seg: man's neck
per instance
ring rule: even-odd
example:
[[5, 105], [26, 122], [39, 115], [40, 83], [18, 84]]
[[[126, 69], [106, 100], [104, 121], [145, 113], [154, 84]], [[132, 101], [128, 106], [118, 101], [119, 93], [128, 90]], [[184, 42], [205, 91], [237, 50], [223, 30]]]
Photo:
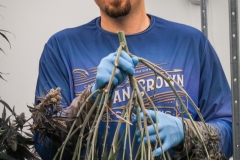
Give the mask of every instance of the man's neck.
[[101, 27], [105, 30], [109, 31], [110, 32], [116, 33], [121, 30], [125, 32], [125, 34], [135, 34], [141, 32], [145, 30], [149, 27], [150, 23], [150, 19], [147, 15], [146, 12], [141, 11], [140, 13], [131, 13], [126, 16], [121, 17], [117, 18], [112, 18], [104, 14], [101, 14]]

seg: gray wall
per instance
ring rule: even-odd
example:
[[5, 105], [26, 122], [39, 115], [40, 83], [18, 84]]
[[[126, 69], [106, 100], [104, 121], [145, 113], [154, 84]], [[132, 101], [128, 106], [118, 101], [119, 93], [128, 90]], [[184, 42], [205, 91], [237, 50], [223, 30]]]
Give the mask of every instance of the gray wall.
[[[0, 0], [0, 5], [5, 6], [0, 8], [0, 29], [6, 29], [14, 34], [6, 34], [11, 42], [11, 50], [6, 41], [0, 38], [0, 44], [6, 54], [0, 53], [0, 72], [9, 73], [8, 75], [3, 75], [8, 82], [0, 80], [0, 97], [7, 102], [12, 106], [16, 106], [16, 113], [25, 112], [28, 118], [30, 115], [26, 105], [32, 105], [34, 98], [34, 93], [38, 71], [38, 61], [44, 45], [50, 36], [56, 32], [64, 28], [77, 26], [85, 23], [89, 21], [93, 18], [99, 15], [99, 11], [93, 0], [23, 0]], [[208, 0], [208, 12], [209, 34], [209, 39], [217, 52], [221, 61], [229, 82], [230, 84], [230, 60], [229, 37], [228, 0]], [[146, 0], [147, 12], [169, 20], [180, 22], [194, 27], [200, 29], [200, 6], [192, 4], [189, 0]], [[0, 106], [0, 113], [2, 109], [2, 106]]]

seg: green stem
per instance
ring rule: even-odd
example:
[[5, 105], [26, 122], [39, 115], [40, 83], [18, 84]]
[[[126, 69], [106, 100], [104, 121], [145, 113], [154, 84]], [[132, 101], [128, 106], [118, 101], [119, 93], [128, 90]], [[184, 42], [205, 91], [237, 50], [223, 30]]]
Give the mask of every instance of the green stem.
[[[179, 101], [185, 112], [188, 116], [194, 128], [197, 133], [197, 134], [201, 141], [204, 147], [208, 159], [210, 158], [205, 144], [203, 140], [202, 136], [199, 131], [195, 124], [195, 122], [192, 118], [192, 117], [187, 108], [182, 101], [179, 95], [171, 82], [170, 76], [168, 77], [166, 77], [161, 73], [155, 69], [156, 68], [152, 66], [147, 64], [146, 62], [146, 64], [147, 66], [159, 75], [167, 82], [174, 93]], [[189, 97], [188, 94], [187, 96]], [[203, 122], [204, 124], [204, 121]]]
[[[110, 159], [116, 151], [116, 146], [118, 146], [117, 141], [118, 141], [118, 137], [120, 130], [120, 128], [122, 124], [122, 120], [119, 120], [117, 127], [115, 131], [112, 143], [111, 150], [109, 156], [108, 160], [109, 159]], [[123, 118], [125, 114], [125, 109], [124, 109], [121, 115]]]
[[[124, 144], [123, 151], [122, 160], [126, 159], [125, 158], [126, 146], [127, 136], [128, 138], [127, 134], [128, 136], [128, 129], [127, 125], [128, 125], [126, 122], [125, 127], [125, 131], [126, 131], [124, 135]], [[126, 107], [126, 114], [128, 117], [128, 111]]]
[[155, 127], [154, 122], [151, 117], [151, 115], [150, 117], [147, 113], [147, 117], [148, 116], [151, 123], [154, 128], [154, 129], [156, 133], [158, 144], [159, 142], [163, 155], [162, 153], [164, 160], [166, 160], [165, 153], [162, 147], [162, 144], [160, 136], [159, 138], [158, 129], [159, 131], [158, 126], [158, 121], [157, 110], [158, 110], [157, 108], [147, 93], [139, 82], [137, 82], [140, 87], [143, 91], [151, 105], [154, 109], [156, 120], [156, 125]]
[[135, 159], [133, 160], [137, 160], [141, 147], [139, 145], [137, 152], [135, 156]]
[[[94, 133], [92, 140], [93, 140], [92, 143], [92, 147], [91, 145], [92, 149], [91, 153], [92, 151], [92, 160], [93, 160], [94, 156], [95, 150], [97, 139], [97, 135], [100, 121], [101, 121], [103, 113], [104, 113], [105, 108], [106, 109], [105, 105], [106, 107], [107, 103], [105, 100], [104, 105], [101, 109], [101, 111], [96, 124], [95, 126]], [[106, 98], [106, 95], [105, 96]]]
[[150, 140], [148, 129], [147, 119], [146, 118], [147, 114], [144, 104], [141, 94], [137, 86], [135, 77], [131, 76], [130, 75], [130, 79], [135, 82], [134, 85], [135, 90], [136, 88], [136, 92], [138, 100], [139, 103], [141, 108], [144, 115], [143, 118], [144, 118], [143, 120], [145, 135], [147, 140], [148, 150], [148, 155], [152, 155], [151, 145]]
[[[166, 71], [161, 68], [150, 62], [145, 59], [139, 58], [142, 59], [138, 61], [140, 61], [145, 65], [150, 68], [154, 70], [153, 71], [163, 78], [168, 81], [170, 80], [175, 83], [180, 90], [185, 94], [190, 101], [198, 115], [200, 119], [203, 123], [205, 127], [209, 134], [211, 134], [210, 131], [207, 126], [204, 119], [201, 114], [198, 107], [197, 106], [192, 99], [188, 94], [183, 88], [183, 87], [178, 84], [167, 72], [168, 71]], [[157, 71], [155, 68], [159, 69], [161, 72]], [[165, 77], [164, 73], [165, 74], [167, 75]], [[160, 73], [163, 72], [164, 74]]]
[[[91, 117], [91, 116], [95, 110], [96, 108], [97, 106], [98, 108], [98, 103], [101, 96], [102, 98], [102, 91], [97, 97], [97, 98], [93, 105], [89, 111], [85, 119], [84, 120], [83, 124], [81, 126], [80, 136], [79, 134], [80, 138], [81, 136], [80, 144], [81, 144], [79, 148], [78, 157], [80, 157], [81, 153], [82, 145], [82, 141], [84, 136], [84, 132], [87, 124], [88, 124]], [[95, 123], [91, 124], [94, 125], [94, 124]]]
[[104, 135], [103, 145], [102, 149], [102, 153], [101, 157], [103, 157], [105, 150], [106, 142], [108, 134], [109, 122], [109, 117], [108, 117], [109, 115], [110, 117], [109, 112], [107, 108], [106, 113], [107, 111], [106, 116], [107, 114], [106, 118], [107, 116], [106, 123]]
[[[62, 154], [63, 156], [64, 149], [66, 145], [67, 141], [69, 141], [70, 137], [71, 134], [74, 127], [76, 123], [77, 119], [75, 120], [74, 121], [68, 134], [65, 140], [60, 147], [54, 157], [53, 160], [57, 160], [56, 159], [61, 150], [60, 160], [62, 159]], [[95, 91], [89, 95], [85, 102], [83, 103], [78, 112], [76, 116], [77, 117], [79, 117], [81, 112], [83, 109], [84, 107], [85, 109], [86, 103], [90, 102], [89, 101], [91, 97], [92, 99], [92, 96], [96, 93], [100, 91], [98, 90]]]
[[[127, 126], [128, 138], [129, 152], [129, 159], [132, 160], [132, 154], [131, 141], [131, 136], [130, 132], [131, 134], [130, 130], [130, 126], [127, 122], [126, 124]], [[130, 116], [126, 116], [129, 118], [126, 120], [130, 121], [130, 119], [131, 113], [129, 108], [129, 112], [128, 115]]]
[[75, 160], [76, 159], [79, 147], [81, 145], [80, 138], [79, 136], [78, 139], [78, 140], [75, 147], [74, 154], [72, 160]]
[[[91, 143], [93, 133], [95, 126], [94, 124], [96, 123], [99, 116], [100, 110], [103, 106], [103, 104], [101, 102], [103, 102], [103, 98], [105, 97], [105, 93], [103, 93], [101, 97], [100, 104], [97, 106], [97, 109], [95, 117], [89, 132], [87, 139], [86, 153], [90, 153], [90, 149], [89, 145], [90, 147], [90, 141]], [[88, 154], [86, 154], [85, 157], [86, 160], [88, 155]]]
[[[136, 90], [137, 98], [141, 108], [144, 114], [145, 115], [146, 113], [145, 107], [143, 101], [142, 97], [139, 90], [137, 86], [137, 81], [134, 76], [129, 76], [129, 80], [132, 86], [133, 90]], [[151, 149], [151, 145], [148, 131], [147, 126], [147, 121], [146, 116], [144, 116], [144, 122], [145, 134], [147, 139], [148, 149], [148, 156], [149, 154], [148, 158], [150, 156], [152, 151]], [[128, 49], [126, 40], [125, 35], [123, 31], [119, 31], [121, 32], [118, 32], [118, 36], [119, 38], [120, 44], [123, 44], [123, 50], [124, 50], [129, 54], [130, 54]], [[151, 159], [153, 159], [153, 156], [151, 156]]]
[[108, 99], [109, 92], [111, 88], [112, 84], [115, 74], [116, 70], [118, 66], [118, 63], [120, 56], [123, 46], [121, 45], [120, 45], [117, 51], [117, 55], [115, 60], [113, 70], [109, 81], [107, 86], [105, 90], [106, 94], [105, 100], [106, 99]]

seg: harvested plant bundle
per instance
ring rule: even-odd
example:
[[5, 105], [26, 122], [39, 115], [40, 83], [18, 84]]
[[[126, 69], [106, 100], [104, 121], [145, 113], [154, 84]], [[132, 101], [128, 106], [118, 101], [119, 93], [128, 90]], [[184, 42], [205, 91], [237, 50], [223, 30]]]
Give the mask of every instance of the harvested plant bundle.
[[[116, 114], [111, 108], [112, 101], [109, 93], [111, 88], [113, 79], [117, 66], [121, 51], [123, 50], [131, 56], [135, 56], [128, 51], [126, 40], [123, 32], [119, 32], [120, 47], [117, 50], [117, 56], [110, 81], [104, 89], [99, 89], [89, 95], [79, 109], [75, 117], [68, 117], [67, 111], [59, 106], [61, 97], [55, 98], [61, 94], [47, 95], [35, 109], [31, 108], [35, 121], [33, 129], [37, 132], [40, 132], [42, 141], [47, 136], [55, 142], [63, 142], [54, 158], [55, 159], [62, 159], [63, 154], [66, 150], [73, 153], [73, 159], [96, 160], [100, 153], [102, 160], [115, 160], [118, 156], [124, 159], [127, 148], [131, 154], [136, 140], [136, 137], [131, 138], [130, 132], [132, 123], [131, 122], [131, 116], [133, 112], [139, 117], [141, 111], [145, 117], [142, 122], [138, 117], [137, 122], [136, 129], [140, 131], [140, 136], [141, 140], [139, 143], [137, 155], [128, 155], [130, 160], [140, 159], [142, 160], [171, 159], [168, 151], [165, 151], [160, 157], [154, 157], [153, 153], [156, 147], [162, 147], [161, 137], [159, 137], [157, 125], [153, 125], [155, 123], [159, 123], [153, 120], [146, 110], [140, 89], [146, 96], [146, 100], [157, 116], [157, 108], [153, 102], [154, 95], [149, 96], [144, 90], [142, 85], [138, 82], [134, 76], [129, 76], [129, 80], [131, 88], [131, 95], [126, 106], [125, 106], [121, 115]], [[138, 57], [139, 62], [146, 66], [154, 72], [156, 78], [159, 76], [163, 78], [172, 90], [177, 100], [177, 109], [181, 116], [184, 126], [192, 129], [197, 138], [191, 139], [193, 137], [185, 137], [183, 146], [187, 143], [192, 143], [188, 146], [194, 145], [195, 148], [182, 147], [184, 154], [180, 155], [176, 154], [175, 159], [181, 159], [182, 157], [186, 157], [186, 159], [224, 159], [218, 147], [219, 137], [214, 130], [209, 127], [205, 122], [198, 108], [183, 88], [164, 70], [158, 66], [142, 58]], [[96, 146], [98, 140], [97, 138], [100, 123], [104, 114], [108, 115], [111, 114], [115, 115], [118, 119], [118, 123], [113, 136], [110, 152], [108, 154], [106, 140], [109, 135], [109, 119], [106, 117], [106, 124], [103, 137], [102, 151], [99, 153]], [[203, 124], [204, 122], [204, 133], [200, 132], [195, 121], [192, 119], [191, 115], [182, 100], [178, 91], [173, 87], [173, 82], [184, 95], [192, 105], [196, 111]], [[157, 136], [154, 144], [150, 142], [149, 134], [147, 129], [148, 125], [152, 125], [156, 128], [154, 128]], [[92, 96], [96, 94], [98, 93], [95, 101], [91, 107], [87, 108], [86, 104], [92, 100]], [[118, 154], [120, 141], [124, 142], [122, 155]], [[120, 128], [124, 122], [125, 124], [125, 131], [120, 133]], [[184, 113], [188, 118], [187, 122], [183, 115]], [[79, 122], [79, 120], [81, 115], [85, 115]], [[146, 136], [146, 143], [143, 139], [143, 136]], [[83, 148], [85, 149], [85, 153], [81, 153]], [[205, 139], [203, 139], [203, 134], [205, 134]], [[156, 91], [156, 80], [155, 81], [155, 89]], [[54, 91], [53, 89], [49, 94]]]

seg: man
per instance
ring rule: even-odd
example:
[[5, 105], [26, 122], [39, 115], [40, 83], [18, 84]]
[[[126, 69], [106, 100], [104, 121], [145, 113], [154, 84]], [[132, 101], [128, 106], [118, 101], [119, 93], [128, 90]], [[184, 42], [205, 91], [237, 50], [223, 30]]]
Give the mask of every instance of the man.
[[[105, 86], [108, 81], [112, 71], [114, 61], [116, 57], [115, 52], [119, 45], [117, 32], [121, 30], [125, 32], [129, 50], [135, 55], [146, 59], [167, 70], [171, 77], [179, 83], [186, 91], [194, 101], [199, 108], [203, 117], [214, 133], [215, 128], [221, 139], [219, 146], [223, 154], [227, 157], [232, 156], [232, 131], [231, 126], [232, 122], [231, 113], [231, 95], [230, 88], [227, 81], [218, 58], [210, 43], [200, 31], [188, 26], [168, 21], [146, 13], [144, 0], [94, 0], [100, 9], [100, 16], [85, 25], [61, 31], [52, 36], [46, 44], [40, 60], [39, 75], [36, 89], [36, 93], [41, 96], [41, 92], [43, 87], [48, 91], [52, 88], [60, 87], [62, 90], [62, 101], [65, 105], [62, 107], [70, 109], [71, 116], [75, 116], [80, 104], [94, 91]], [[155, 103], [159, 110], [157, 118], [152, 113], [150, 107], [148, 112], [154, 119], [159, 119], [159, 134], [162, 139], [164, 151], [174, 149], [172, 155], [186, 156], [181, 151], [187, 147], [190, 151], [197, 148], [190, 140], [196, 138], [192, 125], [186, 117], [184, 124], [178, 117], [179, 113], [176, 109], [176, 100], [172, 97], [172, 93], [168, 84], [161, 77], [157, 77], [156, 90], [157, 97]], [[137, 79], [145, 88], [149, 95], [153, 94], [154, 75], [147, 67], [137, 66], [138, 61], [136, 57], [132, 58], [122, 51], [119, 65], [114, 80], [113, 85], [118, 86], [113, 93], [113, 103], [112, 108], [116, 113], [120, 113], [128, 100], [129, 84], [126, 80], [127, 74], [135, 75]], [[48, 139], [48, 147], [41, 145], [36, 145], [36, 149], [43, 159], [52, 159], [56, 153], [57, 147]], [[185, 100], [185, 102], [203, 137], [206, 141], [208, 137], [204, 136], [204, 127], [192, 105]], [[113, 115], [108, 119], [113, 119], [110, 124], [109, 136], [115, 132], [111, 130], [116, 124]], [[104, 118], [99, 129], [99, 139], [102, 137], [104, 129]], [[161, 148], [156, 148], [155, 157], [162, 154]], [[184, 133], [189, 144], [183, 147]], [[155, 142], [156, 136], [154, 133], [150, 133], [152, 137], [151, 141]], [[90, 107], [93, 103], [93, 101], [86, 104]], [[136, 155], [136, 149], [133, 149], [133, 155]], [[37, 141], [39, 135], [36, 133], [35, 138]], [[135, 122], [137, 118], [133, 117], [132, 121]], [[97, 145], [98, 149], [101, 150], [101, 145]], [[130, 155], [127, 152], [126, 159]], [[123, 159], [120, 155], [117, 159]], [[109, 147], [111, 142], [107, 141]], [[139, 136], [138, 131], [135, 135]]]

